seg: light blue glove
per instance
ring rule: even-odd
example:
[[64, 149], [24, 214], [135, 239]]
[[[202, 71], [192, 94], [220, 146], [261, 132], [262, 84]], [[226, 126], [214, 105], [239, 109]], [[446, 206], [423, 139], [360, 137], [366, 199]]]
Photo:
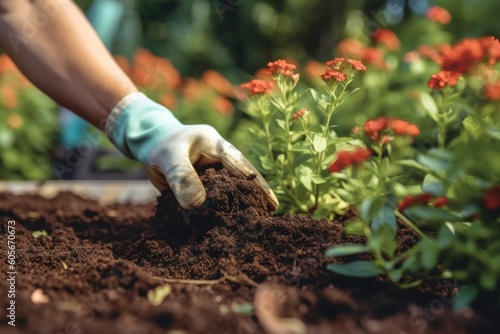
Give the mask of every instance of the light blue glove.
[[241, 153], [232, 145], [221, 137], [219, 133], [212, 127], [207, 125], [182, 125], [169, 110], [151, 100], [141, 93], [137, 92], [126, 96], [114, 107], [107, 120], [105, 127], [107, 135], [120, 151], [130, 158], [137, 160], [144, 165], [149, 178], [155, 187], [161, 191], [168, 188], [172, 190], [180, 205], [187, 209], [197, 208], [206, 201], [206, 193], [202, 183], [194, 167], [202, 166], [220, 163], [233, 175], [252, 180], [257, 184], [268, 200], [271, 209], [275, 210], [278, 206], [278, 200], [261, 175]]

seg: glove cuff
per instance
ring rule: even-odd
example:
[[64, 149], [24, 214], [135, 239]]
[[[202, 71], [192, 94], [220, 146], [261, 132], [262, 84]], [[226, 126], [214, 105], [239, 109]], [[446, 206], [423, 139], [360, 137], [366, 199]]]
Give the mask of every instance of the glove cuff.
[[148, 164], [154, 150], [161, 141], [165, 140], [165, 137], [177, 127], [182, 125], [167, 108], [155, 102], [140, 92], [134, 92], [121, 99], [114, 107], [106, 120], [105, 131], [108, 137], [119, 150], [126, 156], [136, 160], [144, 164]]
[[140, 92], [134, 92], [129, 94], [124, 97], [114, 106], [107, 119], [105, 125], [105, 132], [108, 137], [112, 140], [111, 134], [115, 123], [118, 117], [132, 102], [143, 99], [147, 99], [147, 97], [144, 93]]

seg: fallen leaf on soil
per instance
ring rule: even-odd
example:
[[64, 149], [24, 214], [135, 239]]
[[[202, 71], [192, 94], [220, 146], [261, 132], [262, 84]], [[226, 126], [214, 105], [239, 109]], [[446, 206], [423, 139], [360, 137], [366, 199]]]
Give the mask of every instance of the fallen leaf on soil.
[[148, 302], [153, 306], [159, 306], [171, 292], [172, 290], [171, 286], [169, 284], [165, 284], [157, 287], [148, 291], [147, 296]]
[[44, 294], [43, 290], [39, 288], [34, 291], [33, 292], [31, 295], [31, 302], [34, 304], [45, 304], [49, 303], [49, 298], [48, 296]]
[[68, 269], [68, 265], [63, 261], [61, 261], [62, 266], [64, 270], [67, 270]]

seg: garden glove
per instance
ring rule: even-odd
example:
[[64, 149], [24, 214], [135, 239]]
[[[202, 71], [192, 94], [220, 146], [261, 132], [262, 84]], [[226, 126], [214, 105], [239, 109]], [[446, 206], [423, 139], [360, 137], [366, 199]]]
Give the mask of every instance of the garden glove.
[[105, 130], [109, 138], [123, 154], [142, 163], [145, 167], [147, 175], [155, 187], [160, 191], [170, 188], [181, 206], [186, 209], [193, 209], [202, 205], [206, 199], [206, 193], [203, 185], [194, 167], [221, 163], [231, 174], [254, 181], [268, 200], [270, 208], [274, 211], [278, 206], [278, 200], [261, 175], [241, 153], [232, 145], [221, 137], [219, 133], [212, 127], [207, 125], [182, 125], [167, 108], [156, 103], [138, 91], [128, 95], [118, 102], [108, 117], [105, 126]]

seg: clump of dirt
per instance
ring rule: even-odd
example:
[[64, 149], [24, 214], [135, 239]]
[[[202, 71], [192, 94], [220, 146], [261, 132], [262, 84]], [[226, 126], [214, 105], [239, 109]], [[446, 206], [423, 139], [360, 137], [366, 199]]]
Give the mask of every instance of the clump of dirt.
[[[1, 241], [4, 245], [8, 219], [16, 220], [18, 310], [16, 330], [25, 333], [77, 331], [82, 332], [164, 333], [172, 328], [188, 333], [262, 333], [266, 330], [256, 317], [238, 311], [238, 306], [253, 302], [257, 290], [272, 291], [277, 316], [296, 318], [307, 325], [307, 333], [357, 332], [405, 333], [462, 333], [472, 326], [483, 325], [482, 332], [496, 327], [470, 310], [460, 314], [452, 314], [451, 307], [453, 284], [444, 282], [420, 289], [401, 291], [379, 278], [355, 279], [335, 275], [325, 269], [327, 263], [347, 259], [327, 259], [324, 254], [329, 247], [338, 244], [363, 242], [362, 238], [345, 235], [343, 225], [348, 216], [338, 221], [314, 220], [310, 216], [274, 215], [267, 210], [265, 200], [252, 182], [230, 176], [225, 170], [208, 169], [200, 175], [207, 191], [208, 201], [198, 210], [186, 211], [180, 208], [170, 191], [164, 192], [157, 202], [147, 206], [121, 205], [101, 206], [94, 202], [66, 193], [49, 200], [35, 196], [15, 196], [0, 193]], [[160, 306], [149, 305], [146, 295], [150, 289], [165, 283], [171, 284], [173, 291]], [[417, 242], [417, 236], [401, 225], [398, 232], [398, 250], [403, 251]], [[49, 304], [37, 305], [30, 302], [30, 293], [40, 287], [50, 299]], [[45, 229], [49, 235], [33, 239], [32, 231]], [[7, 299], [1, 296], [1, 307], [7, 307]], [[196, 280], [188, 284], [174, 280]], [[0, 328], [13, 330], [2, 322]], [[2, 280], [0, 287], [6, 287], [6, 281]]]

